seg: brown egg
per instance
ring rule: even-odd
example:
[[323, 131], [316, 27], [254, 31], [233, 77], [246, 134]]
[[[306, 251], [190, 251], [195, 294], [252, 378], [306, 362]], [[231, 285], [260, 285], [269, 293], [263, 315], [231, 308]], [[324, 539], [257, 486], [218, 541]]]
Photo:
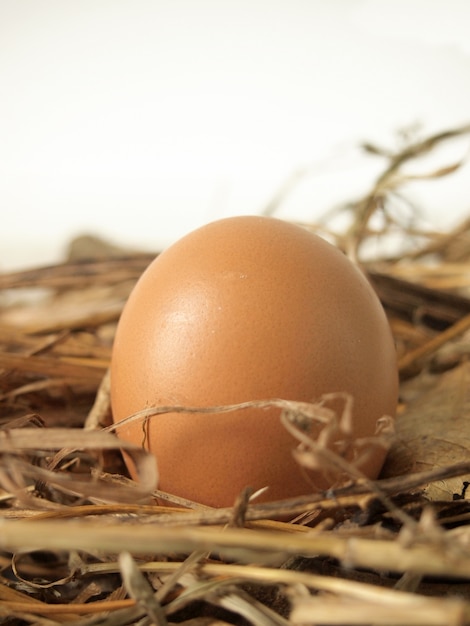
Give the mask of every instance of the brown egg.
[[[383, 308], [363, 274], [335, 247], [301, 227], [275, 218], [247, 216], [218, 220], [189, 233], [158, 256], [144, 272], [127, 301], [117, 328], [111, 366], [112, 410], [115, 423], [145, 408], [160, 406], [209, 407], [273, 398], [312, 402], [329, 392], [346, 392], [354, 397], [353, 432], [357, 439], [374, 435], [378, 418], [395, 413], [397, 398], [397, 373], [395, 347]], [[244, 487], [267, 488], [261, 499], [274, 500], [311, 492], [331, 486], [321, 472], [302, 470], [292, 452], [299, 443], [280, 421], [280, 409], [270, 407], [211, 414], [197, 413], [171, 413], [153, 416], [146, 424], [136, 421], [116, 429], [120, 438], [146, 446], [156, 456], [160, 475], [159, 489], [211, 506], [230, 506]], [[374, 479], [382, 466], [384, 453], [376, 450], [359, 469]]]

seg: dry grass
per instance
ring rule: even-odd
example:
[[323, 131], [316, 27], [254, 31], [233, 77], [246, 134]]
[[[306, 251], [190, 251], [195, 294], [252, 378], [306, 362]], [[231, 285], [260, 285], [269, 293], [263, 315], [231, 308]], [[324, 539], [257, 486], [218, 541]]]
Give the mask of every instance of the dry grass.
[[[280, 408], [285, 425], [295, 433], [301, 446], [300, 462], [326, 463], [343, 477], [342, 485], [330, 491], [278, 502], [257, 504], [248, 490], [229, 508], [216, 510], [158, 492], [155, 462], [143, 450], [127, 445], [142, 478], [138, 483], [128, 480], [121, 456], [122, 445], [109, 426], [108, 367], [115, 326], [128, 293], [153, 256], [86, 243], [86, 259], [73, 247], [73, 257], [59, 265], [0, 275], [1, 300], [0, 317], [0, 622], [15, 625], [167, 624], [330, 624], [454, 626], [470, 624], [470, 507], [466, 498], [470, 477], [470, 272], [470, 219], [448, 233], [426, 233], [396, 218], [394, 200], [410, 177], [405, 166], [442, 143], [470, 134], [468, 126], [411, 143], [397, 153], [387, 154], [383, 173], [366, 196], [337, 209], [351, 216], [347, 230], [332, 233], [327, 220], [308, 226], [329, 233], [371, 279], [389, 315], [398, 350], [401, 379], [401, 399], [394, 437], [386, 421], [379, 437], [369, 444], [391, 446], [381, 479], [370, 482], [342, 458], [333, 456], [320, 442], [304, 441], [301, 425], [306, 420], [316, 420], [326, 436], [333, 423], [348, 443], [347, 414], [335, 417], [323, 406], [266, 399]], [[366, 261], [362, 254], [369, 240], [386, 237], [391, 229], [403, 235], [405, 253]], [[422, 175], [423, 179], [448, 176], [464, 165], [459, 161]], [[273, 214], [289, 187], [288, 183], [265, 212]], [[368, 151], [385, 155], [374, 146], [365, 146]]]

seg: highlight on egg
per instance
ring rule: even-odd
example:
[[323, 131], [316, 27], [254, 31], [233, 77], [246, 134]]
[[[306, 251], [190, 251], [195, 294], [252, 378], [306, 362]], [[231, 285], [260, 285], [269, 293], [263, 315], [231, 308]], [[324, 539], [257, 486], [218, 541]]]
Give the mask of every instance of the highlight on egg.
[[[371, 445], [380, 418], [396, 414], [398, 383], [395, 345], [384, 309], [364, 274], [337, 248], [305, 228], [274, 217], [239, 216], [214, 221], [187, 234], [156, 257], [137, 282], [123, 310], [115, 336], [111, 366], [111, 402], [116, 431], [121, 439], [144, 446], [157, 458], [160, 490], [213, 507], [231, 506], [244, 488], [265, 489], [258, 500], [272, 501], [331, 488], [339, 478], [330, 467], [300, 462], [299, 439], [282, 421], [280, 405], [256, 406], [253, 402], [274, 399], [315, 404], [326, 394], [333, 394], [327, 428], [314, 419], [303, 423], [299, 433], [328, 447], [369, 478], [377, 478], [385, 458], [385, 447]], [[127, 417], [151, 407], [219, 407], [247, 402], [253, 404], [248, 408], [223, 412], [168, 412], [120, 424]], [[351, 417], [347, 437], [359, 446], [344, 445], [345, 432], [334, 419], [335, 411], [341, 424]], [[352, 412], [341, 420], [345, 397], [353, 399]], [[136, 473], [129, 461], [131, 476]]]

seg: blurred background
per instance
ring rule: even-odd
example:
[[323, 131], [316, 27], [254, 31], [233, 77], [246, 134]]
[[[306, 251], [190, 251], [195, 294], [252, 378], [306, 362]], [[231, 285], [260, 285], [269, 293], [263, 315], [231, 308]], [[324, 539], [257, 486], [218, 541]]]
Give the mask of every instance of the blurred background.
[[[158, 251], [197, 226], [222, 216], [265, 212], [290, 180], [289, 190], [276, 205], [276, 216], [312, 222], [336, 205], [361, 197], [384, 168], [384, 157], [362, 149], [365, 142], [393, 152], [414, 140], [470, 123], [470, 2], [463, 0], [79, 0], [0, 0], [0, 271], [60, 261], [70, 239], [87, 232], [124, 246]], [[461, 161], [465, 164], [448, 177], [408, 184], [407, 191], [416, 209], [416, 219], [431, 229], [449, 229], [470, 212], [469, 134], [442, 145], [422, 162], [423, 172]]]

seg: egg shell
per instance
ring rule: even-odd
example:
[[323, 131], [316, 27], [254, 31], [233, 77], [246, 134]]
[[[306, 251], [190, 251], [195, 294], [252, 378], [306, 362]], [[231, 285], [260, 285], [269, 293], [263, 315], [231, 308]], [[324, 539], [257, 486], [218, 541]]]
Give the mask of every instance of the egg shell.
[[[378, 418], [396, 413], [398, 383], [395, 347], [386, 315], [372, 287], [359, 269], [337, 248], [304, 228], [276, 218], [241, 216], [214, 221], [188, 234], [160, 254], [140, 277], [125, 306], [116, 331], [111, 367], [111, 395], [113, 418], [116, 423], [140, 410], [156, 406], [210, 407], [271, 398], [315, 402], [325, 393], [346, 392], [354, 398], [353, 429], [356, 438], [373, 436]], [[306, 472], [295, 460], [293, 452], [298, 443], [281, 423], [279, 408], [251, 409], [224, 413], [169, 413], [152, 417], [147, 423], [133, 422], [117, 428], [118, 435], [128, 441], [144, 445], [156, 456], [160, 476], [159, 489], [210, 506], [230, 506], [244, 487], [268, 488], [260, 500], [275, 500], [331, 487], [322, 472]], [[376, 450], [360, 469], [372, 478], [376, 477], [384, 461], [384, 452]]]

